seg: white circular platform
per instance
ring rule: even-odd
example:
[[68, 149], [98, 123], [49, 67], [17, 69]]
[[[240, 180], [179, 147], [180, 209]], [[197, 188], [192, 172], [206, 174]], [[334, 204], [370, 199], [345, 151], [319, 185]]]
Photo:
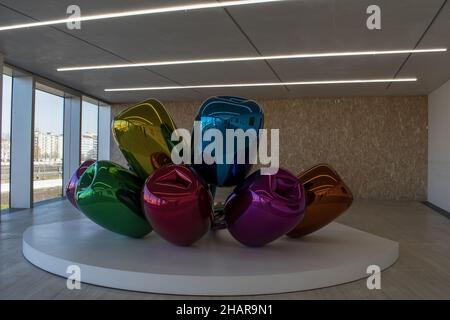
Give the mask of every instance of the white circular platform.
[[23, 254], [33, 264], [45, 270], [67, 278], [66, 268], [71, 265], [78, 265], [81, 269], [81, 282], [115, 288], [146, 292], [191, 295], [249, 295], [291, 292], [318, 288], [340, 284], [367, 277], [366, 270], [369, 265], [378, 265], [382, 270], [393, 264], [398, 257], [399, 251], [398, 243], [336, 223], [331, 224], [308, 237], [296, 240], [284, 237], [262, 248], [246, 248], [233, 239], [226, 230], [211, 233], [191, 247], [178, 247], [166, 242], [153, 232], [145, 239], [130, 239], [105, 230], [86, 219], [35, 226], [26, 229], [23, 238]]

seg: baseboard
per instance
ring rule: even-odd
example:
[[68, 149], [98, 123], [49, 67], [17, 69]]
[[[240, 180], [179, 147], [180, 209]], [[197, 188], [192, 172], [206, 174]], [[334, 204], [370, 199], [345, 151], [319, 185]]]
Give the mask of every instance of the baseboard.
[[421, 203], [425, 204], [424, 205], [430, 208], [436, 212], [446, 217], [446, 218], [450, 219], [450, 212], [447, 211], [427, 201], [425, 201]]

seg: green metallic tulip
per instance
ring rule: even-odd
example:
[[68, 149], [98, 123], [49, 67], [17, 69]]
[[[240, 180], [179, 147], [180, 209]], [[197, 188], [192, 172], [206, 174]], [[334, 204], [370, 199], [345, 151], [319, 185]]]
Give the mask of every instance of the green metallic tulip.
[[173, 147], [171, 140], [172, 132], [177, 128], [172, 118], [161, 103], [154, 99], [150, 99], [128, 108], [115, 117], [112, 124], [112, 130], [115, 140], [128, 163], [130, 167], [140, 178], [144, 180], [156, 169], [152, 160], [155, 154], [160, 155], [161, 152], [170, 158], [171, 151]]
[[98, 161], [84, 171], [77, 184], [75, 194], [75, 198], [79, 208], [86, 216], [99, 225], [111, 231], [131, 237], [138, 238], [145, 236], [152, 231], [152, 229], [145, 217], [141, 208], [141, 199], [140, 199], [143, 182], [140, 178], [130, 171], [118, 165], [108, 161]]

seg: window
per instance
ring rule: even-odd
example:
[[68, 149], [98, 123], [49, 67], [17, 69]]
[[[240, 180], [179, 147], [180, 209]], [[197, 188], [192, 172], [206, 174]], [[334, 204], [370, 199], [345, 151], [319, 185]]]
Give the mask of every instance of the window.
[[81, 131], [80, 158], [81, 162], [91, 159], [97, 160], [98, 156], [98, 110], [99, 112], [98, 102], [83, 100], [82, 104], [81, 127]]
[[33, 186], [33, 196], [34, 202], [37, 202], [62, 196], [63, 174], [63, 132], [64, 110], [64, 98], [41, 90], [35, 90], [35, 97], [34, 136], [34, 163]]
[[9, 208], [9, 201], [10, 179], [10, 145], [11, 113], [12, 91], [12, 77], [7, 75], [3, 75], [3, 85], [2, 108], [2, 120], [1, 143], [1, 184], [0, 188], [1, 196], [0, 194], [1, 202], [1, 209]]

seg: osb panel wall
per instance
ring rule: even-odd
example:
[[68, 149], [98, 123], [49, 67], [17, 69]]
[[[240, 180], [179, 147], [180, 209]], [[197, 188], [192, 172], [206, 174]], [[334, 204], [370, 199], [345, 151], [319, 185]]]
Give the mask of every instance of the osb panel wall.
[[[350, 187], [356, 198], [385, 199], [403, 199], [426, 200], [427, 148], [427, 97], [364, 97], [332, 98], [313, 98], [282, 100], [262, 100], [258, 101], [265, 111], [265, 128], [280, 128], [280, 165], [297, 175], [301, 170], [322, 162], [329, 163], [337, 170]], [[171, 103], [166, 101], [165, 105], [174, 118], [178, 127], [191, 128], [194, 116], [201, 102]], [[113, 140], [112, 151], [112, 160], [121, 164], [125, 163]], [[113, 107], [113, 115], [127, 106], [117, 105]]]

